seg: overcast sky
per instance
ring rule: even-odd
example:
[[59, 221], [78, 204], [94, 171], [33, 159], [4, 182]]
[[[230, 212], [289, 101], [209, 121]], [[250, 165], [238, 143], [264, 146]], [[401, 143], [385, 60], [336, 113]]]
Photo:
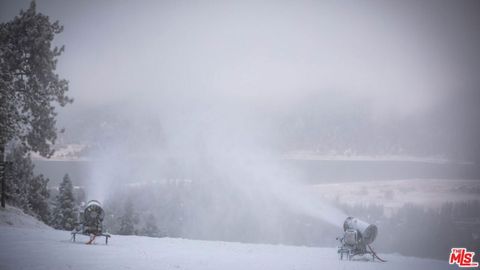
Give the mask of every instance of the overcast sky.
[[[213, 118], [224, 118], [231, 125], [249, 125], [246, 130], [261, 130], [258, 126], [300, 127], [296, 132], [287, 132], [281, 142], [295, 148], [307, 148], [313, 145], [322, 149], [357, 147], [360, 151], [375, 152], [378, 147], [359, 147], [360, 144], [378, 145], [409, 149], [421, 149], [417, 154], [435, 155], [452, 154], [470, 158], [479, 147], [478, 141], [480, 68], [480, 1], [130, 1], [57, 1], [37, 0], [37, 10], [61, 21], [66, 30], [56, 39], [56, 44], [66, 44], [66, 50], [59, 60], [58, 72], [70, 81], [70, 96], [75, 98], [74, 104], [61, 111], [60, 125], [76, 131], [72, 123], [94, 111], [104, 111], [116, 115], [123, 115], [132, 121], [156, 115], [164, 130], [179, 125], [191, 125], [192, 117], [179, 115], [208, 115]], [[7, 21], [28, 5], [29, 1], [0, 1], [0, 20]], [[310, 142], [305, 144], [290, 143], [296, 140]], [[382, 134], [373, 141], [372, 135]]]

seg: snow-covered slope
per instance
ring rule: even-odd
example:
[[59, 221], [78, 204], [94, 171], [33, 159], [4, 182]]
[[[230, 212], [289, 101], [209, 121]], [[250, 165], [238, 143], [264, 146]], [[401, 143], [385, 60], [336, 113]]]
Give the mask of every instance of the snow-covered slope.
[[0, 225], [3, 230], [3, 226], [12, 226], [22, 228], [33, 228], [45, 230], [46, 229], [52, 229], [40, 221], [31, 216], [26, 214], [21, 210], [17, 208], [7, 205], [5, 209], [0, 207]]
[[[406, 269], [410, 270], [419, 269], [450, 269], [448, 262], [404, 257], [396, 255], [380, 254], [390, 262], [385, 263], [358, 261], [339, 261], [336, 252], [336, 248], [316, 248], [284, 246], [201, 241], [165, 238], [153, 238], [133, 236], [113, 236], [109, 244], [105, 246], [102, 238], [94, 245], [85, 245], [86, 237], [80, 238], [78, 242], [71, 242], [69, 232], [40, 227], [33, 223], [28, 223], [21, 220], [29, 218], [17, 212], [11, 211], [4, 211], [0, 217], [0, 269], [4, 270], [11, 269], [76, 269], [81, 270], [106, 269], [110, 270], [127, 269], [210, 269], [215, 270], [238, 269], [272, 269], [276, 270], [287, 269], [295, 270], [308, 269], [316, 270], [323, 269], [333, 270], [338, 269], [358, 270], [377, 269]], [[16, 221], [9, 225], [3, 221], [4, 217]], [[17, 222], [26, 226], [16, 226]]]

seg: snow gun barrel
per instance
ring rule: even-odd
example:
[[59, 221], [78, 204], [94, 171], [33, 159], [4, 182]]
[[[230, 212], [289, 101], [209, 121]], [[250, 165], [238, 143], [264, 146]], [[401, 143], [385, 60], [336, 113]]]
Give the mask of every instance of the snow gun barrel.
[[363, 240], [364, 244], [367, 245], [371, 244], [375, 239], [377, 235], [378, 231], [377, 226], [373, 224], [370, 224], [366, 222], [353, 217], [348, 217], [345, 221], [343, 225], [344, 231], [350, 230], [354, 230], [358, 232]]

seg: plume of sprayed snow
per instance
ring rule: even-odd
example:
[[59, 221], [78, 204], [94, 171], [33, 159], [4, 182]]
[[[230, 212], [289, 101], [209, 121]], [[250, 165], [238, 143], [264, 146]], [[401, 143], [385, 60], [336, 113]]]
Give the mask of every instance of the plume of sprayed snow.
[[274, 233], [279, 228], [279, 213], [286, 208], [292, 212], [321, 220], [335, 226], [340, 226], [347, 215], [322, 201], [297, 181], [296, 176], [281, 160], [278, 153], [274, 148], [276, 136], [271, 129], [270, 119], [264, 117], [256, 111], [250, 111], [235, 106], [199, 107], [189, 106], [188, 111], [182, 110], [182, 103], [159, 110], [151, 110], [127, 108], [120, 122], [105, 142], [101, 142], [91, 173], [91, 183], [87, 191], [87, 197], [104, 201], [118, 187], [129, 183], [157, 181], [168, 178], [178, 178], [189, 179], [202, 187], [203, 196], [212, 198], [213, 202], [199, 213], [188, 213], [196, 219], [195, 226], [186, 230], [206, 231], [222, 222], [225, 224], [242, 222], [242, 218], [254, 219], [254, 223], [259, 225], [264, 233]]

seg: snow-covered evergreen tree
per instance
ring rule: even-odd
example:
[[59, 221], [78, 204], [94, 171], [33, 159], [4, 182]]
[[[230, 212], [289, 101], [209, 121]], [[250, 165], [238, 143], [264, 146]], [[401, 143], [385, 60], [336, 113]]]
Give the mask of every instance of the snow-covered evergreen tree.
[[130, 198], [128, 199], [125, 204], [125, 209], [123, 215], [119, 218], [120, 224], [120, 228], [118, 232], [118, 234], [123, 235], [130, 235], [135, 234], [135, 225], [138, 221], [138, 218], [134, 212], [133, 203]]
[[49, 207], [48, 200], [50, 195], [47, 186], [49, 179], [44, 177], [42, 174], [37, 176], [33, 177], [29, 183], [28, 188], [28, 202], [32, 212], [37, 215], [40, 219], [46, 223], [50, 222], [49, 221]]
[[[54, 47], [53, 38], [64, 30], [58, 22], [51, 22], [48, 16], [37, 12], [35, 1], [32, 1], [29, 8], [16, 16], [10, 21], [0, 23], [0, 148], [0, 162], [4, 162], [4, 154], [8, 144], [12, 142], [18, 142], [28, 151], [36, 152], [42, 156], [49, 157], [53, 154], [53, 146], [57, 138], [56, 118], [58, 105], [64, 106], [74, 101], [65, 94], [68, 90], [68, 82], [56, 73], [56, 69], [58, 58], [65, 48]], [[9, 187], [9, 183], [4, 183], [13, 193], [23, 192], [24, 187]], [[22, 195], [16, 202], [24, 210], [26, 198]], [[2, 195], [1, 206], [4, 207], [5, 202]], [[3, 175], [0, 175], [0, 180], [3, 180]]]
[[152, 237], [159, 237], [159, 230], [156, 221], [155, 217], [153, 214], [149, 214], [146, 219], [144, 227], [142, 230], [142, 235], [144, 235]]
[[59, 193], [56, 199], [56, 203], [53, 214], [52, 225], [55, 229], [71, 230], [74, 228], [76, 220], [75, 217], [75, 203], [73, 191], [73, 185], [67, 173], [63, 179], [59, 187]]
[[16, 145], [8, 155], [7, 159], [12, 161], [12, 165], [7, 169], [7, 182], [6, 184], [8, 201], [10, 204], [20, 208], [29, 214], [36, 216], [46, 223], [48, 222], [49, 213], [48, 204], [49, 192], [47, 188], [47, 184], [49, 180], [44, 178], [43, 175], [35, 176], [33, 172], [34, 166], [29, 154], [24, 147], [20, 145]]
[[27, 152], [24, 147], [20, 146], [16, 146], [12, 148], [12, 150], [7, 156], [7, 160], [11, 161], [12, 165], [7, 169], [6, 186], [7, 202], [10, 204], [20, 208], [24, 210], [25, 212], [30, 213], [30, 209], [28, 199], [28, 186], [29, 182], [33, 177], [33, 170], [34, 166], [30, 158], [30, 156]]

